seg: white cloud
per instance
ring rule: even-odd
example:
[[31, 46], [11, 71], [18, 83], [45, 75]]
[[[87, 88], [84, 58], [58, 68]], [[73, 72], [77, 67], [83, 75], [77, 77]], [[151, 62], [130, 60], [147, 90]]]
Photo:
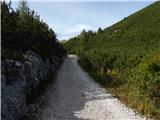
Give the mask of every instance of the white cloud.
[[96, 29], [92, 26], [83, 24], [81, 24], [71, 27], [66, 28], [64, 31], [66, 34], [77, 33], [78, 33], [84, 29], [87, 30], [92, 30]]
[[74, 26], [60, 25], [52, 25], [50, 24], [54, 31], [56, 32], [58, 39], [62, 40], [63, 39], [68, 39], [72, 37], [77, 36], [79, 34], [80, 34], [81, 31], [85, 29], [86, 31], [91, 30], [95, 31], [97, 28], [93, 26], [84, 24], [79, 24]]

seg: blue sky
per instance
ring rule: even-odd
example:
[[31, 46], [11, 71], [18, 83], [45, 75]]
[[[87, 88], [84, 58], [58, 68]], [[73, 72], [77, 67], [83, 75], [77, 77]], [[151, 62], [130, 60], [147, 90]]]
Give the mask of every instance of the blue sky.
[[[57, 38], [60, 40], [67, 39], [75, 36], [79, 34], [83, 29], [96, 31], [99, 27], [104, 28], [108, 27], [119, 21], [124, 18], [137, 11], [154, 2], [152, 1], [129, 1], [124, 1], [126, 0], [120, 1], [100, 1], [102, 2], [94, 1], [80, 1], [76, 2], [70, 1], [67, 2], [64, 0], [60, 2], [58, 1], [45, 1], [43, 0], [39, 1], [35, 1], [31, 0], [33, 1], [28, 1], [29, 6], [31, 10], [35, 10], [48, 25], [54, 30], [57, 35]], [[16, 8], [17, 6], [18, 1], [13, 1], [12, 4], [13, 8]]]

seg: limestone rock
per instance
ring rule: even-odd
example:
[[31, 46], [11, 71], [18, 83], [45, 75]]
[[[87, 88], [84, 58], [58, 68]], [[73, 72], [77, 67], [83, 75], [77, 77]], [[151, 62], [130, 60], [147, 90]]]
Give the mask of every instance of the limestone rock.
[[2, 73], [1, 78], [2, 93], [1, 97], [2, 97], [1, 103], [2, 107], [2, 112], [1, 110], [3, 120], [17, 120], [22, 117], [25, 113], [27, 109], [26, 99], [28, 94], [31, 94], [33, 90], [37, 89], [42, 81], [46, 80], [49, 73], [49, 72], [54, 71], [54, 73], [57, 71], [60, 65], [62, 60], [63, 60], [62, 57], [57, 57], [53, 58], [51, 62], [48, 58], [44, 60], [37, 54], [31, 51], [27, 51], [24, 55], [24, 60], [25, 61], [21, 62], [15, 60], [7, 59], [3, 59], [1, 63], [2, 65], [1, 69]]

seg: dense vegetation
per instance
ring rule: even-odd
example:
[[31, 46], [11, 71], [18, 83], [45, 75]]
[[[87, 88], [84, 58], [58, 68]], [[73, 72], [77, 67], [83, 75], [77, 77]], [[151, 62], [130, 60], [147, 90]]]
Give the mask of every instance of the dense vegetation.
[[53, 57], [66, 54], [65, 53], [65, 51], [61, 45], [56, 38], [56, 34], [54, 32], [46, 23], [41, 20], [39, 15], [34, 11], [30, 10], [28, 6], [26, 1], [21, 1], [17, 10], [15, 12], [11, 6], [11, 1], [8, 5], [6, 2], [1, 2], [1, 15], [2, 35], [2, 58], [6, 57], [9, 58], [15, 59], [22, 60], [23, 58], [22, 54], [28, 50], [31, 50], [37, 53], [44, 59], [48, 58], [51, 60]]
[[129, 106], [146, 115], [152, 117], [156, 119], [160, 119], [160, 11], [160, 2], [156, 2], [151, 5], [135, 13], [110, 27], [103, 30], [100, 28], [96, 34], [91, 31], [86, 32], [84, 31], [78, 36], [71, 39], [63, 45], [68, 51], [68, 53], [77, 54], [79, 57], [79, 61], [83, 68], [87, 71], [99, 82], [105, 87], [115, 94], [124, 102]]

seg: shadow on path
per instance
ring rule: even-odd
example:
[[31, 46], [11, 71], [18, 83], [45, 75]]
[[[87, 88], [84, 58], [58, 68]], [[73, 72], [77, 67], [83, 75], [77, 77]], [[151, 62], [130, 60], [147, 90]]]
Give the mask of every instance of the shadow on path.
[[96, 84], [91, 80], [89, 80], [89, 78], [85, 72], [81, 69], [77, 63], [76, 59], [75, 59], [71, 57], [69, 58], [67, 58], [61, 68], [58, 74], [57, 79], [54, 85], [48, 89], [47, 97], [48, 99], [48, 103], [47, 107], [43, 110], [41, 118], [43, 120], [82, 120], [82, 118], [80, 118], [77, 116], [77, 112], [82, 110], [88, 101], [98, 100], [109, 99], [115, 99], [109, 94], [107, 94], [105, 90], [100, 87], [98, 87], [98, 85], [95, 87]]

